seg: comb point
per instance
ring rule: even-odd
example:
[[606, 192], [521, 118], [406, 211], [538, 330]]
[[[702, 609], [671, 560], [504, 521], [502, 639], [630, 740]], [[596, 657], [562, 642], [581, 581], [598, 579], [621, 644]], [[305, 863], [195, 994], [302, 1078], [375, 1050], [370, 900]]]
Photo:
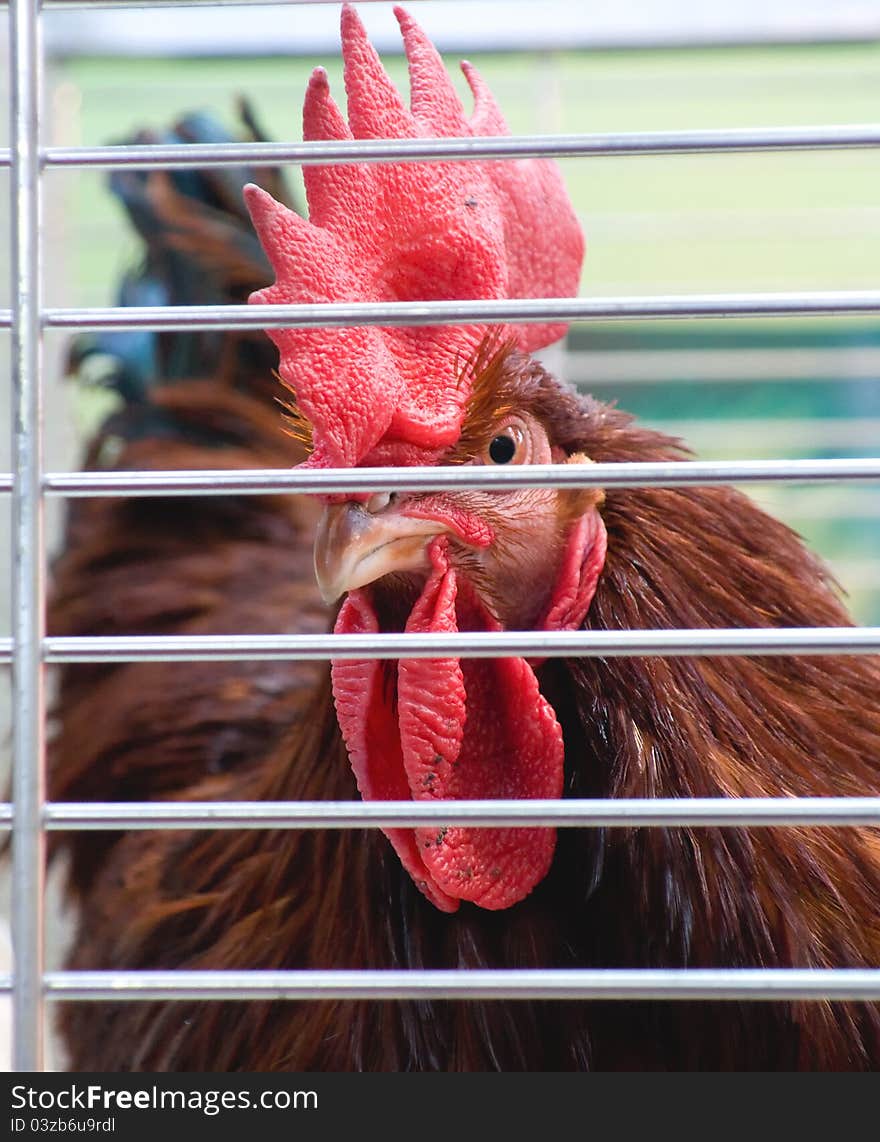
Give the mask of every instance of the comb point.
[[410, 83], [410, 102], [412, 113], [438, 136], [452, 136], [468, 133], [463, 107], [442, 58], [434, 45], [414, 19], [401, 7], [395, 7], [394, 12], [399, 24], [407, 57]]
[[312, 73], [306, 90], [303, 107], [303, 136], [306, 141], [327, 140], [348, 141], [352, 139], [352, 135], [346, 122], [332, 96], [326, 71], [322, 68], [316, 68]]
[[265, 248], [266, 244], [265, 238], [270, 241], [286, 216], [290, 213], [285, 207], [274, 199], [271, 195], [256, 184], [249, 183], [244, 186], [242, 191], [245, 203], [254, 226]]
[[469, 121], [471, 129], [475, 135], [490, 136], [509, 135], [509, 129], [502, 113], [489, 87], [472, 63], [462, 60], [460, 66], [474, 98], [474, 109]]
[[354, 139], [415, 137], [416, 130], [412, 115], [404, 103], [399, 92], [386, 72], [379, 56], [369, 39], [360, 17], [350, 5], [345, 5], [341, 15], [341, 28], [345, 86], [348, 99], [348, 120]]
[[[270, 194], [257, 185], [250, 183], [245, 185], [242, 192], [246, 207], [260, 242], [276, 274], [286, 260], [293, 233], [298, 231], [311, 229], [306, 221], [273, 198]], [[267, 290], [262, 290], [252, 295], [252, 300], [268, 301]]]
[[279, 205], [274, 198], [259, 186], [253, 183], [247, 183], [243, 188], [243, 195], [248, 208], [252, 214], [258, 214], [261, 218], [269, 214], [275, 213]]
[[321, 66], [317, 66], [313, 70], [309, 79], [309, 88], [319, 89], [322, 88], [329, 90], [329, 81], [327, 72], [325, 68]]

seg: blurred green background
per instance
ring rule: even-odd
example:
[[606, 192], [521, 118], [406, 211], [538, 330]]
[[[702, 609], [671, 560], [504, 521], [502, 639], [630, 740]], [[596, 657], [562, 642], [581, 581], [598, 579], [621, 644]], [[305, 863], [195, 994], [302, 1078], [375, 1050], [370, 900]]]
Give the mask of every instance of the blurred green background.
[[[567, 159], [563, 170], [589, 242], [581, 292], [600, 295], [877, 288], [880, 265], [880, 154], [869, 149], [802, 153]], [[813, 320], [582, 323], [571, 330], [564, 353], [550, 350], [550, 364], [578, 384], [685, 438], [703, 459], [880, 455], [880, 329], [875, 319], [822, 318]], [[474, 56], [516, 133], [595, 132], [877, 122], [880, 118], [880, 44], [587, 51]], [[161, 127], [189, 110], [210, 109], [233, 127], [235, 97], [247, 93], [271, 138], [298, 139], [302, 93], [312, 66], [326, 65], [336, 94], [342, 92], [339, 64], [323, 55], [320, 59], [69, 59], [52, 63], [48, 124], [54, 144], [89, 145], [121, 140], [139, 126]], [[138, 247], [98, 172], [52, 171], [47, 184], [48, 249], [59, 254], [45, 286], [50, 305], [110, 305], [119, 275], [138, 255]], [[880, 488], [854, 485], [758, 486], [749, 493], [800, 531], [833, 567], [860, 622], [880, 624]], [[80, 437], [99, 410], [92, 398], [75, 397], [71, 433]], [[385, 57], [390, 71], [405, 91], [405, 68], [400, 57]]]

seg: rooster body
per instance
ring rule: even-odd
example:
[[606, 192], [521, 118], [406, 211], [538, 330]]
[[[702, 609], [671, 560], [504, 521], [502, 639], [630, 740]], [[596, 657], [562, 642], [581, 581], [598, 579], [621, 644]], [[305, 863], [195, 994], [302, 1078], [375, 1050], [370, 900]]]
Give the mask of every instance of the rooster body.
[[[255, 968], [278, 969], [772, 967], [871, 967], [880, 949], [876, 904], [880, 890], [880, 844], [875, 831], [834, 829], [681, 829], [562, 831], [550, 875], [515, 909], [491, 913], [471, 907], [446, 916], [424, 898], [378, 831], [133, 834], [119, 843], [90, 896], [81, 925], [88, 937], [72, 960], [72, 968]], [[880, 1053], [880, 1013], [875, 1005], [810, 1003], [330, 1002], [66, 1006], [65, 1025], [74, 1068], [162, 1070], [245, 1070], [849, 1069], [876, 1067]], [[866, 659], [807, 658], [552, 660], [540, 668], [541, 685], [561, 719], [566, 742], [565, 795], [575, 797], [857, 795], [877, 787], [877, 668]], [[606, 493], [609, 558], [586, 628], [616, 630], [656, 625], [838, 625], [846, 619], [799, 540], [736, 493], [722, 489], [648, 489]], [[193, 799], [348, 800], [357, 796], [326, 678], [306, 716], [290, 727], [252, 769], [189, 788]], [[617, 410], [568, 399], [566, 423], [597, 460], [661, 460], [677, 453], [668, 440], [636, 428]], [[707, 542], [687, 546], [695, 518]]]
[[[94, 841], [70, 840], [82, 912], [69, 966], [76, 969], [869, 968], [880, 961], [880, 839], [870, 829], [682, 828], [643, 829], [391, 830], [132, 833], [95, 854]], [[244, 677], [207, 665], [151, 692], [123, 682], [122, 670], [61, 689], [61, 756], [78, 757], [93, 726], [70, 733], [78, 709], [97, 709], [102, 686], [113, 685], [114, 721], [63, 788], [65, 795], [105, 796], [110, 776], [120, 796], [281, 801], [496, 796], [638, 797], [851, 796], [880, 788], [880, 671], [876, 660], [855, 656], [551, 660], [540, 662], [335, 663], [306, 686], [294, 666], [254, 662]], [[583, 491], [328, 500], [318, 527], [316, 567], [325, 598], [343, 595], [336, 630], [585, 629], [842, 626], [849, 620], [822, 568], [794, 534], [724, 487]], [[619, 1002], [448, 1001], [68, 1004], [62, 1009], [63, 1032], [73, 1070], [291, 1070], [874, 1069], [880, 1062], [880, 1007], [864, 1002]], [[282, 374], [311, 425], [313, 464], [671, 461], [684, 456], [677, 442], [638, 426], [624, 413], [568, 391], [527, 354], [559, 331], [532, 327], [528, 333], [277, 331]], [[170, 557], [159, 565], [128, 558], [131, 543], [112, 508], [92, 509], [107, 567], [124, 561], [127, 592], [180, 593], [181, 607], [145, 617], [150, 631], [286, 630], [319, 614], [287, 507], [235, 502], [236, 532], [256, 541], [216, 573], [202, 534], [183, 526]], [[358, 177], [350, 166], [307, 177], [312, 222], [293, 217], [253, 190], [250, 207], [279, 281], [256, 300], [330, 300], [356, 276], [363, 291], [425, 289], [409, 245], [403, 267], [350, 269], [350, 244], [336, 241]], [[569, 287], [579, 243], [569, 230], [559, 279], [544, 258], [528, 281], [528, 209], [520, 200], [514, 226], [489, 213], [466, 242], [454, 228], [489, 198], [504, 220], [516, 186], [476, 169], [460, 217], [445, 197], [437, 208], [461, 245], [452, 277], [490, 291], [551, 297]], [[352, 11], [343, 14], [351, 128], [357, 137], [409, 131]], [[479, 111], [467, 124], [446, 93], [428, 43], [402, 12], [416, 111], [442, 133], [499, 133], [499, 119], [472, 73]], [[348, 130], [318, 73], [307, 96], [306, 131], [341, 139]], [[88, 537], [71, 530], [61, 597], [76, 598]], [[66, 607], [64, 633], [103, 633], [95, 610]], [[520, 175], [538, 195], [556, 196], [555, 176], [531, 167]], [[301, 253], [321, 247], [329, 263], [306, 283]], [[379, 132], [367, 113], [375, 86], [389, 111]], [[372, 390], [395, 394], [372, 420], [363, 413]], [[210, 578], [211, 605], [192, 618], [202, 574]], [[423, 173], [417, 164], [399, 183], [417, 188]]]

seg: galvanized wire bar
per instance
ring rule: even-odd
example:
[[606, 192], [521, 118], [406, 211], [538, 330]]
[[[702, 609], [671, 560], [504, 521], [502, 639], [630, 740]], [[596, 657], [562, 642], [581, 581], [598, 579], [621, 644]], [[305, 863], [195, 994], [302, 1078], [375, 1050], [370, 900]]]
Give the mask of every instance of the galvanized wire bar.
[[197, 168], [232, 165], [326, 164], [355, 161], [366, 162], [458, 161], [542, 157], [590, 157], [869, 148], [880, 146], [880, 123], [816, 126], [557, 135], [453, 137], [441, 139], [368, 139], [349, 141], [306, 141], [298, 143], [140, 144], [93, 147], [50, 147], [41, 152], [45, 167], [104, 169], [123, 167], [131, 169]]
[[818, 798], [759, 798], [532, 800], [396, 802], [237, 802], [47, 803], [43, 817], [47, 829], [55, 831], [98, 831], [124, 829], [329, 829], [415, 827], [426, 825], [485, 827], [532, 825], [563, 827], [776, 826], [880, 826], [880, 797]]
[[[372, 660], [447, 657], [491, 658], [517, 656], [538, 657], [660, 657], [816, 655], [880, 655], [880, 627], [809, 628], [729, 628], [603, 631], [489, 632], [353, 635], [72, 636], [44, 638], [44, 660], [47, 664], [208, 661]], [[0, 639], [0, 663], [10, 662], [13, 654], [13, 641]]]
[[44, 640], [46, 663], [164, 661], [315, 660], [365, 660], [461, 657], [475, 658], [524, 657], [688, 657], [695, 656], [880, 654], [880, 627], [842, 627], [838, 628], [772, 628], [522, 632], [410, 633], [347, 635], [256, 635], [52, 637]]
[[12, 0], [10, 12], [10, 44], [12, 171], [12, 375], [14, 456], [12, 625], [14, 642], [12, 686], [13, 734], [12, 929], [14, 963], [13, 992], [13, 1069], [21, 1072], [43, 1069], [44, 866], [45, 860], [42, 814], [44, 795], [44, 669], [41, 654], [44, 620], [45, 585], [42, 471], [40, 277], [41, 268], [39, 131], [42, 72], [39, 5], [31, 0]]
[[386, 327], [563, 321], [809, 316], [846, 316], [880, 313], [880, 290], [835, 291], [636, 296], [593, 298], [513, 299], [473, 301], [413, 301], [251, 306], [245, 305], [142, 307], [118, 307], [75, 309], [50, 308], [43, 311], [45, 327], [87, 330], [148, 328], [163, 331], [192, 329], [321, 328], [381, 325]]
[[471, 970], [307, 971], [157, 971], [55, 972], [45, 975], [46, 997], [53, 1000], [256, 1000], [423, 999], [672, 1000], [880, 1000], [880, 969], [735, 969], [597, 970]]
[[[563, 321], [713, 319], [726, 318], [848, 316], [880, 313], [880, 290], [681, 295], [656, 295], [613, 297], [542, 299], [325, 304], [56, 308], [42, 310], [44, 327], [82, 330], [117, 329], [149, 329], [159, 331], [272, 328], [321, 328], [378, 325], [386, 327]], [[10, 310], [0, 310], [0, 328], [10, 328], [12, 317]]]
[[[466, 467], [411, 467], [403, 469], [372, 468], [305, 470], [298, 469], [130, 471], [87, 471], [45, 474], [42, 486], [45, 493], [66, 497], [167, 496], [292, 493], [327, 494], [381, 490], [427, 491], [472, 487], [501, 490], [528, 487], [584, 488], [704, 486], [718, 484], [846, 482], [880, 480], [880, 457], [876, 458], [732, 461], [629, 462], [584, 465], [522, 465], [513, 470]], [[0, 495], [13, 489], [12, 473], [0, 473]]]
[[[370, 139], [351, 141], [308, 141], [293, 143], [143, 144], [85, 147], [47, 147], [40, 153], [45, 168], [107, 170], [122, 167], [139, 170], [192, 169], [238, 165], [325, 164], [357, 161], [368, 163], [493, 160], [544, 157], [616, 157], [646, 155], [704, 154], [873, 148], [880, 146], [880, 123], [818, 126], [555, 135], [457, 137], [438, 139]], [[0, 166], [9, 165], [10, 153], [0, 150]]]
[[[55, 11], [144, 9], [165, 8], [192, 8], [286, 6], [298, 6], [316, 4], [339, 4], [341, 0], [42, 0], [43, 10]], [[387, 0], [357, 0], [357, 4], [387, 3]], [[409, 4], [422, 2], [420, 0], [408, 0]], [[0, 0], [1, 9], [7, 0]]]
[[[429, 824], [466, 825], [472, 827], [529, 826], [622, 828], [653, 827], [880, 826], [880, 797], [850, 797], [780, 798], [529, 800], [400, 802], [227, 801], [151, 802], [48, 802], [43, 811], [44, 828], [55, 832], [80, 831], [212, 829], [330, 829], [412, 827]], [[0, 828], [8, 829], [12, 822], [12, 804], [0, 802]]]
[[332, 494], [371, 491], [430, 491], [474, 488], [499, 490], [528, 487], [585, 488], [694, 486], [733, 483], [855, 481], [880, 479], [880, 457], [875, 458], [799, 460], [644, 462], [540, 465], [519, 465], [514, 469], [466, 466], [335, 469], [272, 469], [225, 471], [116, 471], [53, 473], [45, 475], [43, 485], [45, 492], [68, 497], [129, 495], [134, 496], [165, 496], [291, 493]]

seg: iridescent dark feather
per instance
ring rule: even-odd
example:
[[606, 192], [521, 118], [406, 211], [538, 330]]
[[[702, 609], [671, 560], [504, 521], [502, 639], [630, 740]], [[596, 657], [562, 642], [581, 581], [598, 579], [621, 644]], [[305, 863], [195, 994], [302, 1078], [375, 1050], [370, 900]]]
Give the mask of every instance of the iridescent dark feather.
[[[293, 209], [296, 205], [279, 168], [222, 167], [197, 170], [140, 171], [123, 168], [111, 174], [107, 184], [144, 244], [144, 260], [122, 278], [116, 304], [124, 306], [203, 305], [245, 303], [250, 293], [271, 281], [272, 272], [243, 204], [242, 189], [249, 181], [258, 183]], [[80, 335], [73, 340], [68, 354], [68, 372], [89, 378], [86, 362], [99, 358], [101, 384], [118, 390], [129, 405], [145, 401], [158, 385], [197, 377], [219, 379], [254, 396], [266, 385], [274, 391], [272, 372], [278, 358], [261, 330], [232, 332], [220, 329], [204, 331], [104, 331]], [[237, 141], [218, 120], [206, 112], [193, 112], [165, 131], [141, 130], [125, 142], [143, 145], [178, 144], [222, 144]], [[247, 101], [240, 102], [239, 109], [247, 142], [265, 140]]]
[[[56, 635], [271, 633], [325, 630], [328, 616], [314, 588], [311, 553], [315, 508], [298, 497], [212, 496], [71, 500], [60, 552], [53, 565], [48, 629]], [[145, 799], [173, 794], [210, 775], [257, 763], [292, 719], [314, 683], [316, 668], [304, 663], [276, 663], [269, 673], [251, 663], [74, 665], [60, 670], [49, 760], [49, 794], [56, 799]], [[117, 393], [118, 404], [89, 441], [82, 467], [107, 470], [288, 468], [305, 456], [284, 430], [277, 404], [288, 396], [274, 375], [277, 355], [261, 331], [217, 332], [105, 332], [76, 338], [69, 353], [68, 370], [87, 382], [101, 366], [100, 382]], [[243, 301], [272, 276], [241, 201], [241, 186], [255, 179], [284, 196], [280, 171], [228, 168], [197, 171], [113, 173], [109, 183], [144, 242], [143, 262], [123, 281], [118, 304], [231, 304]], [[74, 892], [85, 893], [116, 836], [82, 833], [56, 839], [70, 857]], [[211, 117], [187, 115], [169, 133], [139, 132], [135, 142], [228, 142], [231, 138]], [[241, 108], [250, 138], [261, 137], [248, 107]]]

